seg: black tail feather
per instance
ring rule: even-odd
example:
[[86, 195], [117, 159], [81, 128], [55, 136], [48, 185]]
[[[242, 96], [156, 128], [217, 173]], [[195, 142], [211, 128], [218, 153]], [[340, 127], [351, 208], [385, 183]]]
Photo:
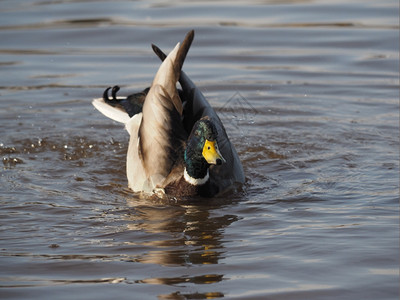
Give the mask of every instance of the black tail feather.
[[155, 53], [160, 59], [162, 61], [164, 61], [167, 56], [159, 47], [153, 44], [152, 43], [152, 48]]
[[108, 87], [103, 93], [103, 99], [106, 103], [111, 104], [109, 103], [110, 101], [110, 100], [108, 96], [108, 92], [111, 88], [112, 87]]
[[[131, 117], [138, 113], [142, 112], [143, 104], [146, 96], [150, 88], [147, 88], [140, 92], [132, 94], [125, 98], [117, 98], [117, 94], [120, 89], [117, 85], [113, 87], [109, 87], [104, 91], [103, 96], [103, 100], [108, 104], [114, 107], [119, 107], [127, 112], [130, 117]], [[112, 89], [111, 94], [113, 99], [110, 99], [108, 94], [110, 89]]]
[[120, 89], [121, 88], [117, 85], [113, 87], [112, 90], [112, 96], [114, 101], [117, 101], [116, 94]]

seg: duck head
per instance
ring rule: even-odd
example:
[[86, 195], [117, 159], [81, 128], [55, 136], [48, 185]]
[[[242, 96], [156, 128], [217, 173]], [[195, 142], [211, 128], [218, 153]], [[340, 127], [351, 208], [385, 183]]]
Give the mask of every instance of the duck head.
[[208, 174], [208, 169], [210, 165], [220, 165], [225, 162], [225, 161], [218, 148], [217, 138], [218, 134], [217, 128], [209, 118], [202, 118], [195, 123], [188, 140], [184, 155], [185, 166], [187, 174], [191, 177], [197, 179], [205, 178]]

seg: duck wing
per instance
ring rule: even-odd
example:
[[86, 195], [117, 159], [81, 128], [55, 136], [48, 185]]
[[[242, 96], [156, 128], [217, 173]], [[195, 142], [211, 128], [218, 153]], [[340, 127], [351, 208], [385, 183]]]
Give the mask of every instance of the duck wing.
[[187, 134], [182, 124], [182, 115], [183, 109], [182, 102], [177, 91], [176, 84], [180, 76], [182, 66], [194, 36], [194, 32], [190, 31], [180, 46], [179, 42], [174, 49], [165, 59], [161, 65], [146, 96], [143, 106], [141, 123], [139, 128], [138, 137], [138, 152], [147, 180], [144, 184], [144, 190], [151, 190], [162, 183], [171, 171], [175, 163], [183, 154], [184, 144], [187, 138]]
[[[220, 152], [227, 162], [223, 167], [210, 166], [210, 175], [211, 181], [215, 183], [219, 188], [220, 192], [237, 182], [240, 183], [244, 183], [245, 179], [243, 168], [236, 150], [234, 146], [230, 141], [223, 125], [217, 114], [197, 87], [183, 71], [181, 71], [179, 81], [183, 91], [184, 106], [183, 119], [183, 124], [186, 131], [190, 132], [195, 122], [204, 116], [208, 116], [214, 123], [218, 131], [218, 136], [217, 140]], [[165, 60], [166, 56], [161, 49], [154, 45], [152, 45], [153, 50], [161, 60]]]

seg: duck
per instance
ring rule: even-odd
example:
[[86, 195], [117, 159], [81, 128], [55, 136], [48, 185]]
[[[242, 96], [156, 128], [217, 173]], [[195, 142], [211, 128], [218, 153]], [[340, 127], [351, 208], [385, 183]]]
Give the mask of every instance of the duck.
[[[194, 30], [190, 30], [186, 35], [182, 43], [178, 43], [167, 56], [158, 46], [152, 44], [152, 49], [162, 62], [150, 86], [141, 91], [125, 97], [116, 95], [120, 90], [119, 86], [109, 87], [103, 92], [103, 97], [92, 100], [93, 106], [104, 115], [118, 122], [123, 123], [130, 136], [126, 161], [126, 173], [129, 187], [133, 192], [177, 199], [184, 199], [196, 197], [213, 197], [231, 188], [244, 183], [245, 179], [243, 168], [236, 149], [229, 139], [224, 126], [217, 114], [201, 92], [181, 68], [194, 38]], [[108, 97], [111, 88], [111, 99]], [[178, 81], [181, 88], [177, 88]]]

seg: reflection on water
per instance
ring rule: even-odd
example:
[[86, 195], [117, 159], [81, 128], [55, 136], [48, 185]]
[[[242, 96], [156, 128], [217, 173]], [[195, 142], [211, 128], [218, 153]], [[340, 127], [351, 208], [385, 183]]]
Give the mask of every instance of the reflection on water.
[[[141, 244], [152, 246], [158, 250], [149, 251], [138, 260], [144, 263], [155, 263], [165, 265], [178, 265], [207, 264], [218, 264], [219, 260], [224, 253], [224, 248], [221, 239], [223, 235], [223, 229], [238, 219], [233, 215], [227, 215], [216, 217], [212, 217], [207, 207], [197, 206], [165, 206], [159, 207], [147, 206], [137, 206], [137, 200], [132, 200], [127, 204], [132, 208], [133, 212], [128, 213], [124, 220], [128, 221], [127, 228], [131, 230], [140, 230], [153, 235], [159, 233], [167, 233], [171, 235], [171, 240], [157, 240], [147, 241]], [[168, 250], [169, 246], [173, 246], [174, 250]]]
[[[160, 265], [168, 267], [178, 266], [189, 267], [196, 265], [204, 265], [219, 264], [225, 253], [223, 238], [224, 229], [239, 219], [236, 215], [213, 216], [211, 212], [218, 210], [219, 206], [177, 205], [168, 205], [157, 203], [150, 205], [148, 200], [137, 201], [139, 199], [127, 198], [129, 209], [123, 213], [123, 218], [126, 225], [125, 240], [113, 240], [113, 243], [123, 243], [126, 247], [139, 245], [150, 249], [135, 257], [134, 261], [139, 263]], [[212, 273], [192, 276], [180, 274], [176, 276], [160, 277], [154, 276], [140, 280], [136, 283], [177, 286], [184, 285], [211, 285], [224, 280], [224, 274]], [[182, 294], [178, 291], [170, 294], [159, 294], [160, 299], [203, 298], [211, 299], [225, 296], [222, 292], [211, 291], [202, 293]], [[142, 239], [137, 240], [138, 234], [134, 235], [134, 240], [129, 239], [129, 231], [141, 232]]]
[[190, 294], [177, 292], [172, 294], [164, 295], [159, 295], [158, 298], [161, 299], [177, 300], [180, 299], [212, 299], [224, 297], [224, 294], [217, 292], [196, 293], [194, 293]]

